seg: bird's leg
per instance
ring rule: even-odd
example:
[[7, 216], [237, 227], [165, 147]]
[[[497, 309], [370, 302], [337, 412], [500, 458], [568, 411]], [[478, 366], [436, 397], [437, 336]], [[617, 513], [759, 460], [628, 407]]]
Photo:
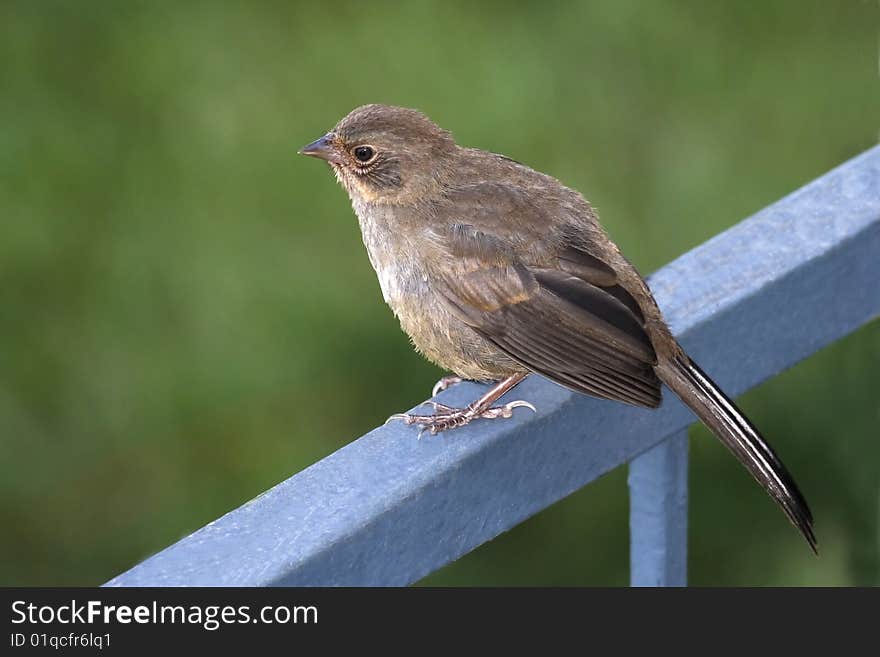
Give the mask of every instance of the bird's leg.
[[451, 386], [462, 382], [464, 379], [458, 376], [451, 375], [442, 377], [433, 387], [431, 394], [432, 397], [447, 389]]
[[422, 428], [421, 432], [428, 431], [433, 435], [445, 430], [464, 426], [476, 418], [492, 419], [512, 417], [514, 408], [523, 407], [536, 411], [535, 407], [528, 402], [520, 400], [514, 401], [499, 407], [492, 407], [493, 403], [518, 384], [526, 377], [527, 373], [516, 373], [499, 382], [483, 395], [465, 408], [453, 408], [433, 401], [425, 402], [432, 405], [437, 412], [433, 415], [401, 414], [392, 415], [388, 420], [401, 419], [407, 424], [419, 424]]

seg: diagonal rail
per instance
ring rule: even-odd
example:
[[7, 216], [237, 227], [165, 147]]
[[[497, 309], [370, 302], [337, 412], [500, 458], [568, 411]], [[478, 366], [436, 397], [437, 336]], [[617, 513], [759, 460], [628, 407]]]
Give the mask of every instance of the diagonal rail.
[[[670, 394], [659, 411], [651, 411], [580, 396], [532, 375], [516, 391], [536, 405], [539, 413], [518, 412], [512, 421], [477, 423], [436, 439], [415, 440], [415, 430], [396, 422], [376, 429], [108, 582], [108, 586], [224, 585], [229, 586], [302, 585], [405, 585], [413, 582], [479, 546], [619, 465], [625, 464], [669, 438], [676, 439], [695, 418]], [[880, 147], [875, 147], [675, 260], [652, 276], [649, 282], [671, 326], [691, 355], [732, 395], [739, 395], [880, 315]], [[467, 403], [476, 392], [475, 384], [462, 384], [438, 396], [446, 403]], [[682, 471], [678, 457], [661, 455], [654, 459], [666, 470]], [[682, 569], [674, 554], [645, 569]]]

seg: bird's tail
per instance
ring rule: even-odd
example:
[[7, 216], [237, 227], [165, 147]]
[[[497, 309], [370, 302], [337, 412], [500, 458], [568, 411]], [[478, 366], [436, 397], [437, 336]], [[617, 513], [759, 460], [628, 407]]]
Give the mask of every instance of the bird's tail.
[[793, 479], [774, 451], [740, 410], [695, 363], [686, 356], [661, 360], [656, 369], [658, 375], [741, 462], [757, 481], [779, 505], [791, 521], [800, 531], [814, 552], [818, 554], [812, 515], [806, 502]]

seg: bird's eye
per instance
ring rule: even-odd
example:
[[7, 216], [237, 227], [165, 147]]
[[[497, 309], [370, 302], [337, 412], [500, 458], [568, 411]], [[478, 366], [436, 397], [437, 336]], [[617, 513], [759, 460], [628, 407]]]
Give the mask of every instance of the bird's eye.
[[369, 146], [359, 146], [353, 149], [353, 153], [356, 159], [362, 163], [366, 163], [373, 159], [375, 152], [373, 148]]

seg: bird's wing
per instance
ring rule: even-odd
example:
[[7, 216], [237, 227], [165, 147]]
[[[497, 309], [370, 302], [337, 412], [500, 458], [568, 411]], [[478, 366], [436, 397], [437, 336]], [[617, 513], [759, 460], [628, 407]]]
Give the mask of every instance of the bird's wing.
[[464, 223], [431, 231], [431, 240], [444, 266], [437, 267], [434, 277], [438, 292], [455, 315], [513, 359], [527, 368], [576, 391], [639, 406], [656, 407], [661, 402], [660, 384], [653, 369], [656, 359], [638, 304], [618, 283], [613, 270], [596, 257], [574, 248], [565, 248], [540, 266], [529, 265], [516, 256], [506, 241]]

